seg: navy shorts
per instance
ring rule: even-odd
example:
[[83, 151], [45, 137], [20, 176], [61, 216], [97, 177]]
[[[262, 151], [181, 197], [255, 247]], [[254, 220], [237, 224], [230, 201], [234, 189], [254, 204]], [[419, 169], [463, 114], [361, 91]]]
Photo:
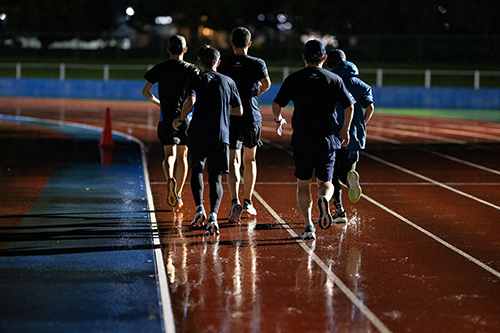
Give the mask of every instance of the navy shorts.
[[230, 145], [230, 149], [235, 149], [240, 150], [244, 146], [248, 148], [253, 148], [257, 146], [262, 146], [262, 143], [260, 139], [261, 133], [262, 123], [248, 126], [242, 126], [238, 125], [230, 127], [230, 133], [229, 137]]
[[324, 181], [329, 181], [333, 179], [335, 160], [335, 151], [329, 152], [322, 151], [311, 149], [294, 149], [294, 153], [293, 153], [295, 168], [294, 174], [297, 179], [302, 180], [308, 180], [312, 178], [313, 172], [317, 179]]
[[186, 131], [188, 123], [187, 118], [179, 127], [176, 131], [172, 126], [173, 119], [171, 120], [163, 120], [158, 123], [157, 134], [158, 138], [162, 144], [162, 145], [166, 146], [173, 145], [187, 145], [187, 136]]
[[229, 147], [227, 144], [220, 142], [194, 141], [190, 141], [188, 145], [188, 154], [191, 168], [205, 170], [205, 164], [208, 163], [208, 172], [215, 174], [225, 174], [229, 173]]

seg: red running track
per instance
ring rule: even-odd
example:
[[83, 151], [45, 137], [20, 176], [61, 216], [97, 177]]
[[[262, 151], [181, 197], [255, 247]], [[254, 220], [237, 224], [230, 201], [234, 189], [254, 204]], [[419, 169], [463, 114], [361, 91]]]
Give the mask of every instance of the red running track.
[[[368, 145], [357, 167], [363, 190], [363, 198], [354, 205], [343, 198], [350, 222], [317, 231], [317, 240], [304, 242], [296, 239], [302, 228], [302, 220], [295, 199], [296, 184], [289, 145], [290, 127], [280, 139], [275, 133], [270, 109], [264, 109], [263, 137], [266, 143], [258, 152], [258, 176], [254, 201], [258, 213], [257, 217], [244, 219], [241, 225], [226, 224], [230, 199], [226, 184], [219, 217], [222, 235], [205, 237], [202, 230], [190, 230], [189, 225], [195, 211], [188, 183], [183, 194], [185, 206], [179, 213], [170, 210], [164, 200], [166, 188], [161, 163], [163, 153], [156, 137], [157, 108], [145, 102], [119, 102], [0, 98], [0, 113], [61, 120], [102, 126], [105, 107], [111, 107], [112, 129], [130, 134], [142, 140], [148, 148], [149, 171], [177, 332], [500, 332], [500, 124], [470, 120], [388, 116], [376, 113], [368, 127]], [[57, 163], [40, 158], [41, 168], [19, 173], [17, 177], [3, 175], [1, 180], [8, 179], [7, 188], [15, 189], [29, 181], [34, 185], [31, 192], [15, 191], [10, 200], [18, 203], [7, 214], [25, 214]], [[284, 116], [290, 120], [291, 111]]]

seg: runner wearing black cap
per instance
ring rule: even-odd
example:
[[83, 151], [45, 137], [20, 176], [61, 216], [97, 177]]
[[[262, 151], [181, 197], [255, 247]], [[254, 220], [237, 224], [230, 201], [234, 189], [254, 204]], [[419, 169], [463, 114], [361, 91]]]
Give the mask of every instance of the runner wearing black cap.
[[[295, 176], [297, 180], [297, 197], [298, 205], [303, 217], [305, 226], [300, 238], [305, 239], [315, 239], [315, 228], [311, 219], [312, 199], [310, 188], [313, 172], [316, 176], [318, 186], [317, 193], [319, 197], [317, 202], [320, 214], [318, 222], [321, 228], [329, 228], [332, 222], [329, 206], [329, 202], [333, 193], [333, 186], [331, 182], [335, 160], [335, 150], [347, 145], [349, 141], [349, 127], [351, 122], [353, 109], [352, 105], [355, 101], [345, 87], [341, 78], [337, 75], [320, 67], [327, 58], [324, 46], [320, 40], [310, 40], [305, 45], [302, 57], [305, 63], [306, 67], [288, 76], [283, 83], [274, 101], [272, 106], [277, 132], [281, 135], [282, 127], [286, 122], [281, 114], [281, 109], [291, 101], [295, 104], [292, 119], [293, 134], [291, 143], [294, 151]], [[340, 128], [335, 107], [338, 101], [344, 109], [345, 119], [344, 126]]]

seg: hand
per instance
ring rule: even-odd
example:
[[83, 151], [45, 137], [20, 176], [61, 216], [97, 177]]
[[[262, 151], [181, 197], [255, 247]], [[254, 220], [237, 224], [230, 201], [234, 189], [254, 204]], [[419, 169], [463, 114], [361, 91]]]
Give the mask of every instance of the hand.
[[276, 122], [276, 131], [279, 136], [282, 136], [282, 126], [287, 123], [285, 119], [286, 118], [281, 118], [279, 122], [274, 121]]
[[179, 121], [179, 120], [177, 117], [172, 123], [172, 125], [173, 129], [178, 130], [178, 127], [184, 122]]
[[350, 139], [349, 135], [349, 131], [345, 129], [343, 129], [340, 131], [341, 143], [342, 147], [346, 147], [349, 143]]

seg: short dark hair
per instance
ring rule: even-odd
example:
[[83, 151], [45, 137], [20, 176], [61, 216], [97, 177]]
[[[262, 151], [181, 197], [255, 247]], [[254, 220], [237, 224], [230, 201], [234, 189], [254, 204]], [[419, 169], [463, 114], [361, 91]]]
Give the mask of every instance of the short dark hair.
[[242, 48], [247, 47], [251, 40], [251, 34], [249, 30], [247, 28], [243, 27], [238, 27], [233, 30], [231, 36], [231, 40], [236, 47]]
[[344, 52], [340, 49], [332, 49], [328, 54], [327, 62], [327, 66], [330, 68], [332, 68], [336, 65], [341, 62], [346, 61], [346, 57]]
[[214, 47], [210, 45], [203, 45], [198, 51], [198, 59], [201, 63], [203, 67], [213, 69], [211, 68], [215, 68], [220, 58], [220, 54], [219, 50]]
[[171, 54], [178, 55], [182, 54], [187, 47], [187, 45], [186, 41], [184, 37], [180, 35], [174, 35], [169, 38], [168, 43], [168, 47], [170, 51]]

